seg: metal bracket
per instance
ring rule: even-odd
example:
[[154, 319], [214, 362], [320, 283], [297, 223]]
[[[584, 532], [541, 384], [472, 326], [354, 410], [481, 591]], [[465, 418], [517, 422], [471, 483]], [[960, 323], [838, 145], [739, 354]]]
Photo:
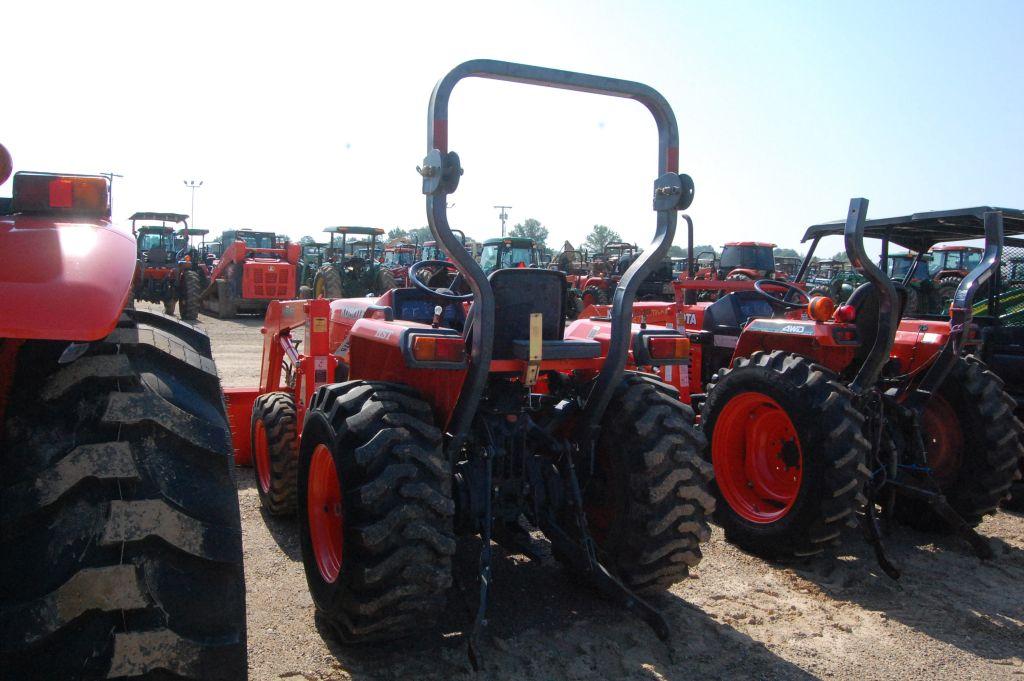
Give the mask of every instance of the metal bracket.
[[458, 154], [452, 150], [443, 155], [438, 149], [431, 149], [423, 160], [423, 166], [417, 166], [417, 171], [422, 177], [422, 193], [426, 195], [445, 194], [451, 194], [456, 190], [463, 172]]
[[692, 204], [695, 189], [692, 178], [688, 175], [670, 172], [664, 174], [655, 181], [654, 190], [653, 207], [655, 211], [672, 210], [685, 210]]

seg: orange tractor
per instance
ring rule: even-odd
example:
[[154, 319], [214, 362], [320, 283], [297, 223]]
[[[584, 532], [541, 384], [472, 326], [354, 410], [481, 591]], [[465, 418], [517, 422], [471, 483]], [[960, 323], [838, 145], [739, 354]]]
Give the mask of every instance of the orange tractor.
[[[198, 250], [190, 247], [190, 233], [187, 223], [188, 216], [179, 214], [147, 212], [137, 212], [131, 216], [132, 232], [136, 239], [136, 269], [133, 286], [135, 300], [163, 303], [167, 314], [172, 315], [177, 305], [182, 320], [194, 320], [198, 318], [203, 277], [208, 275], [207, 264], [199, 261]], [[176, 224], [182, 224], [181, 229], [176, 233], [172, 227]], [[137, 222], [150, 223], [139, 226]]]
[[[109, 180], [101, 176], [19, 172], [14, 175], [12, 197], [0, 199], [0, 562], [0, 678], [60, 680], [112, 678], [244, 679], [247, 674], [245, 595], [241, 532], [229, 433], [217, 371], [205, 333], [164, 314], [131, 309], [137, 245], [129, 231], [110, 222]], [[10, 157], [0, 145], [0, 186], [12, 172]]]
[[302, 249], [299, 244], [280, 241], [274, 233], [242, 229], [225, 231], [221, 237], [221, 255], [204, 281], [205, 288], [201, 295], [203, 309], [221, 318], [230, 318], [239, 313], [264, 313], [270, 301], [295, 298], [297, 294], [297, 271]]
[[[690, 341], [672, 329], [631, 325], [628, 313], [640, 283], [665, 255], [672, 241], [678, 211], [692, 201], [692, 180], [678, 173], [677, 130], [673, 111], [656, 91], [637, 83], [495, 61], [471, 61], [456, 68], [440, 81], [430, 102], [428, 153], [421, 170], [430, 228], [448, 259], [419, 261], [410, 268], [411, 288], [395, 288], [382, 296], [272, 303], [267, 312], [260, 386], [252, 391], [228, 391], [239, 452], [252, 449], [261, 500], [271, 513], [297, 513], [307, 582], [318, 612], [345, 642], [392, 639], [428, 625], [443, 610], [458, 536], [480, 536], [479, 602], [468, 636], [472, 660], [487, 609], [493, 541], [530, 556], [529, 528], [540, 529], [552, 543], [555, 556], [614, 600], [637, 613], [663, 638], [670, 636], [667, 622], [637, 592], [656, 592], [683, 578], [698, 561], [713, 501], [706, 490], [711, 469], [701, 458], [704, 441], [694, 428], [692, 411], [679, 401], [676, 391], [649, 375], [623, 370], [628, 360], [645, 365], [686, 362]], [[608, 320], [565, 323], [565, 274], [541, 268], [503, 268], [486, 275], [447, 223], [446, 200], [462, 174], [458, 156], [447, 148], [447, 103], [454, 85], [465, 77], [484, 77], [631, 98], [646, 104], [659, 125], [658, 172], [652, 199], [658, 222], [655, 239], [622, 276]], [[458, 271], [446, 287], [430, 287], [417, 273], [436, 268]]]
[[[679, 299], [671, 305], [639, 303], [633, 307], [634, 320], [674, 325], [688, 335], [693, 350], [688, 371], [665, 366], [656, 371], [701, 410], [701, 428], [708, 436], [719, 504], [716, 516], [730, 540], [758, 554], [776, 557], [814, 554], [838, 540], [842, 526], [860, 517], [886, 572], [897, 577], [898, 571], [885, 556], [878, 525], [892, 519], [922, 528], [952, 530], [964, 537], [981, 557], [991, 557], [989, 544], [972, 529], [1007, 496], [1022, 454], [1022, 427], [1001, 381], [980, 361], [969, 354], [982, 337], [972, 318], [973, 300], [998, 270], [1003, 240], [1003, 212], [987, 208], [953, 221], [947, 212], [865, 222], [866, 200], [856, 199], [845, 222], [809, 227], [804, 240], [813, 242], [794, 283], [768, 279], [747, 282], [720, 282], [733, 287], [712, 303], [695, 301], [700, 281], [677, 282]], [[922, 254], [941, 240], [986, 239], [985, 255], [959, 285], [948, 317], [922, 317], [906, 314], [906, 282], [893, 281], [864, 254], [864, 234], [881, 241], [884, 263], [890, 242]], [[827, 297], [809, 297], [803, 288], [815, 248], [823, 237], [843, 235], [851, 264], [865, 280], [840, 307]], [[1015, 214], [1010, 228], [1017, 234], [1024, 226]]]

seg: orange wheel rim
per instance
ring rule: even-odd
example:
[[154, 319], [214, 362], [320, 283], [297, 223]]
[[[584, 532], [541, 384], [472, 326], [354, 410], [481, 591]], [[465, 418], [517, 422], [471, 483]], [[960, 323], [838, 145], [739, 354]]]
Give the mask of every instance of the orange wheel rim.
[[255, 457], [254, 458], [257, 477], [260, 488], [264, 493], [268, 493], [270, 489], [270, 462], [268, 445], [265, 425], [262, 419], [258, 419], [255, 424], [253, 445]]
[[320, 573], [325, 582], [332, 583], [336, 581], [340, 572], [343, 560], [344, 530], [344, 514], [341, 488], [339, 478], [332, 454], [327, 445], [319, 444], [314, 451], [309, 472], [307, 502], [307, 513], [310, 531], [310, 538], [315, 559]]
[[788, 414], [775, 400], [759, 392], [743, 392], [731, 399], [719, 415], [712, 434], [712, 460], [718, 487], [729, 506], [744, 519], [754, 523], [768, 524], [778, 521], [789, 513], [798, 497], [802, 481], [802, 452], [798, 434]]
[[948, 402], [938, 395], [932, 395], [921, 416], [921, 426], [928, 463], [932, 470], [932, 474], [940, 488], [946, 488], [956, 481], [962, 465], [962, 453], [964, 449], [964, 437], [958, 416]]

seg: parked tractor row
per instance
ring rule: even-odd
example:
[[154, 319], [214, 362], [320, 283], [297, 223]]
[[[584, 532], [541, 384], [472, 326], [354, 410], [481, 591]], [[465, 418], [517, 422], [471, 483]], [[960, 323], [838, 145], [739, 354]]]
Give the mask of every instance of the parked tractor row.
[[[7, 267], [0, 288], [0, 469], [3, 475], [0, 666], [14, 678], [168, 677], [241, 679], [246, 676], [245, 605], [240, 526], [231, 462], [254, 465], [259, 501], [268, 514], [295, 517], [307, 584], [319, 617], [344, 645], [409, 637], [444, 615], [458, 551], [476, 551], [475, 609], [463, 626], [471, 662], [479, 668], [493, 580], [494, 545], [538, 560], [537, 532], [576, 579], [588, 583], [668, 640], [673, 630], [650, 597], [681, 581], [701, 560], [712, 514], [730, 542], [772, 560], [811, 556], [837, 544], [848, 526], [861, 525], [887, 575], [900, 577], [881, 540], [894, 522], [959, 534], [984, 560], [994, 556], [975, 526], [1009, 497], [1024, 460], [1024, 428], [1016, 416], [1024, 345], [1016, 330], [1024, 307], [1007, 250], [1024, 231], [1023, 212], [990, 207], [867, 221], [867, 200], [852, 199], [846, 220], [808, 228], [809, 252], [800, 264], [776, 262], [773, 243], [735, 242], [703, 265], [694, 252], [693, 181], [679, 170], [679, 132], [672, 108], [658, 92], [641, 83], [497, 61], [478, 60], [459, 65], [437, 83], [429, 103], [427, 153], [419, 169], [432, 243], [383, 245], [378, 227], [329, 227], [327, 243], [303, 247], [251, 229], [224, 233], [219, 254], [197, 246], [183, 214], [136, 213], [131, 237], [110, 222], [109, 186], [103, 177], [16, 173], [10, 205], [0, 204], [0, 257], [14, 252], [38, 259], [32, 266]], [[614, 243], [595, 265], [567, 249], [552, 267], [541, 267], [532, 241], [506, 237], [484, 241], [477, 255], [448, 220], [449, 200], [463, 173], [458, 154], [448, 148], [448, 102], [456, 84], [472, 76], [637, 100], [652, 114], [657, 126], [657, 175], [651, 192], [655, 234], [648, 248]], [[208, 338], [193, 326], [131, 307], [132, 299], [158, 301], [192, 319], [197, 305], [222, 316], [265, 309], [259, 384], [221, 390]], [[985, 246], [963, 271], [944, 314], [911, 312], [908, 289], [915, 272], [941, 244], [974, 239]], [[840, 238], [858, 282], [844, 299], [810, 293], [814, 250], [829, 236]], [[681, 214], [690, 249], [678, 273], [667, 256]], [[891, 243], [916, 254], [899, 282], [885, 268]], [[880, 240], [881, 257], [869, 258], [864, 239]]]

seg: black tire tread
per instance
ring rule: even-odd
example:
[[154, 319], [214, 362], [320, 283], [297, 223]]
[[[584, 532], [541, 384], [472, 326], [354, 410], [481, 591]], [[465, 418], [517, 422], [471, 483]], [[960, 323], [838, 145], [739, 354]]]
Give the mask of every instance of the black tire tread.
[[257, 489], [261, 503], [272, 515], [291, 515], [296, 511], [298, 440], [296, 429], [297, 413], [293, 396], [284, 392], [264, 393], [257, 397], [253, 405], [251, 426], [253, 431], [258, 420], [263, 420], [266, 431], [270, 468], [270, 490], [265, 493], [257, 482]]
[[[1004, 382], [976, 357], [968, 356], [957, 361], [940, 390], [960, 417], [964, 438], [963, 467], [955, 482], [944, 492], [949, 503], [969, 525], [976, 526], [988, 515], [994, 514], [1000, 504], [1010, 496], [1012, 484], [1020, 477], [1020, 463], [1024, 456], [1024, 427], [1015, 415], [1016, 403], [1003, 389]], [[900, 499], [896, 507], [896, 515], [903, 523], [925, 530], [949, 530], [925, 505], [916, 500]]]
[[193, 321], [197, 319], [200, 311], [201, 279], [199, 273], [191, 270], [185, 272], [183, 276], [183, 290], [179, 302], [179, 313], [182, 320]]
[[694, 411], [642, 375], [627, 373], [612, 398], [598, 443], [599, 452], [620, 458], [609, 473], [623, 476], [626, 505], [617, 511], [606, 538], [598, 544], [600, 559], [629, 587], [639, 592], [660, 591], [685, 578], [703, 557], [699, 545], [711, 536], [707, 521], [714, 509], [715, 501], [709, 490], [713, 469], [703, 458], [706, 441], [703, 435], [694, 425]]
[[[452, 556], [455, 551], [450, 467], [441, 450], [441, 432], [434, 426], [431, 409], [412, 389], [400, 385], [358, 380], [323, 387], [315, 394], [310, 411], [323, 416], [337, 435], [345, 467], [338, 472], [343, 481], [345, 510], [345, 563], [336, 588], [320, 599], [314, 584], [320, 577], [306, 537], [308, 521], [303, 517], [303, 552], [307, 575], [317, 607], [344, 642], [393, 640], [430, 626], [445, 605], [445, 592], [452, 582]], [[304, 438], [300, 458], [300, 508], [305, 504], [305, 481], [313, 445]]]
[[732, 511], [716, 486], [715, 490], [718, 502], [716, 517], [725, 530], [727, 539], [748, 551], [768, 558], [781, 559], [814, 555], [838, 544], [843, 527], [855, 525], [855, 515], [866, 501], [862, 491], [870, 473], [865, 464], [870, 451], [870, 445], [863, 435], [864, 417], [853, 405], [851, 391], [828, 369], [801, 356], [777, 350], [769, 353], [758, 351], [747, 357], [736, 358], [732, 368], [721, 370], [711, 378], [702, 414], [702, 426], [712, 440], [716, 413], [724, 406], [717, 397], [724, 386], [741, 381], [756, 381], [756, 385], [778, 385], [803, 401], [808, 410], [806, 422], [815, 424], [821, 435], [809, 442], [802, 438], [805, 473], [809, 456], [819, 457], [822, 464], [821, 484], [802, 505], [799, 514], [792, 512], [781, 520], [789, 520], [785, 530], [768, 533], [743, 521]]
[[334, 299], [343, 297], [343, 290], [341, 276], [337, 268], [332, 263], [326, 263], [319, 269], [318, 274], [322, 282], [323, 294], [323, 298]]
[[[185, 678], [245, 678], [247, 671], [241, 535], [229, 434], [217, 376], [203, 334], [165, 315], [126, 309], [114, 331], [71, 364], [55, 364], [65, 344], [40, 342], [21, 347], [11, 403], [0, 439], [4, 507], [0, 519], [0, 551], [5, 557], [0, 574], [0, 663], [6, 678], [74, 679], [113, 676], [164, 678], [168, 670]], [[128, 641], [179, 641], [177, 646], [125, 647]]]

